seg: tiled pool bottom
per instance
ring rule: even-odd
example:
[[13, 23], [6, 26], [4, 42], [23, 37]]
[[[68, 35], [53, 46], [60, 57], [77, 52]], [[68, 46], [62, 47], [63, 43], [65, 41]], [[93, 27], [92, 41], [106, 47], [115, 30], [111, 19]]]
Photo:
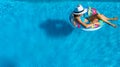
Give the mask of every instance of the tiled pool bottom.
[[88, 1], [80, 2], [77, 1], [73, 2], [66, 2], [68, 1], [60, 2], [52, 2], [48, 3], [44, 2], [31, 2], [25, 1], [21, 0], [23, 1], [8, 1], [4, 2], [0, 1], [0, 63], [1, 67], [119, 67], [120, 65], [120, 50], [119, 46], [120, 42], [120, 33], [119, 20], [117, 21], [110, 21], [118, 25], [118, 28], [112, 28], [112, 27], [107, 25], [107, 24], [102, 28], [99, 30], [91, 32], [82, 31], [79, 29], [74, 29], [70, 24], [69, 19], [69, 15], [74, 8], [75, 8], [77, 4], [81, 3], [84, 7], [89, 6], [96, 7], [99, 11], [99, 12], [109, 17], [120, 16], [119, 9], [120, 11], [120, 6], [119, 8], [120, 3], [118, 2], [112, 3], [114, 2], [86, 2]]

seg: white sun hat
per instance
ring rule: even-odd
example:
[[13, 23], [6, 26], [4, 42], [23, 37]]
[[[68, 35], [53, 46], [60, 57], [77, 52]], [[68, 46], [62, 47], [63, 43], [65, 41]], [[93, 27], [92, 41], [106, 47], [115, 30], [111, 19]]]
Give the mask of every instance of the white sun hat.
[[73, 13], [73, 14], [77, 15], [86, 13], [87, 11], [87, 9], [85, 7], [84, 9], [82, 5], [78, 5], [75, 9]]

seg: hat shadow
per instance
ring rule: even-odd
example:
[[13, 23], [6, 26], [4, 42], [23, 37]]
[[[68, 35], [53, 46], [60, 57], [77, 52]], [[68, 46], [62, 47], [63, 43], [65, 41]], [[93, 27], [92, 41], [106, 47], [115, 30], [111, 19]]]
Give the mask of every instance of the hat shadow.
[[57, 37], [63, 37], [69, 35], [73, 30], [73, 28], [69, 23], [64, 20], [55, 20], [49, 19], [47, 20], [38, 26], [41, 28], [45, 31], [48, 36]]

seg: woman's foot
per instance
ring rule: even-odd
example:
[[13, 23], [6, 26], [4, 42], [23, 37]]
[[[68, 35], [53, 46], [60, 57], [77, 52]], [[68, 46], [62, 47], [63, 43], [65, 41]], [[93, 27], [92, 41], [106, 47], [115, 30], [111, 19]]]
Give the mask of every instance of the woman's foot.
[[112, 24], [112, 25], [115, 29], [117, 26], [118, 25]]
[[114, 17], [116, 18], [111, 18], [108, 20], [118, 20], [118, 17]]

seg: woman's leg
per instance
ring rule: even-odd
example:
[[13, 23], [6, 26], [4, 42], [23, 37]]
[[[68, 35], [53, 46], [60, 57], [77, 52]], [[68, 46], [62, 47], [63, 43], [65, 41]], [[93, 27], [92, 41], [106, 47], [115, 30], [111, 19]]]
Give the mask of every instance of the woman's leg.
[[98, 13], [97, 17], [108, 24], [114, 27], [116, 27], [116, 25], [111, 23], [112, 22], [107, 21], [110, 20], [117, 20], [117, 18], [108, 18], [103, 15], [99, 14]]
[[118, 20], [118, 17], [110, 18], [107, 17], [101, 14], [96, 15], [100, 18], [102, 18], [106, 20]]

